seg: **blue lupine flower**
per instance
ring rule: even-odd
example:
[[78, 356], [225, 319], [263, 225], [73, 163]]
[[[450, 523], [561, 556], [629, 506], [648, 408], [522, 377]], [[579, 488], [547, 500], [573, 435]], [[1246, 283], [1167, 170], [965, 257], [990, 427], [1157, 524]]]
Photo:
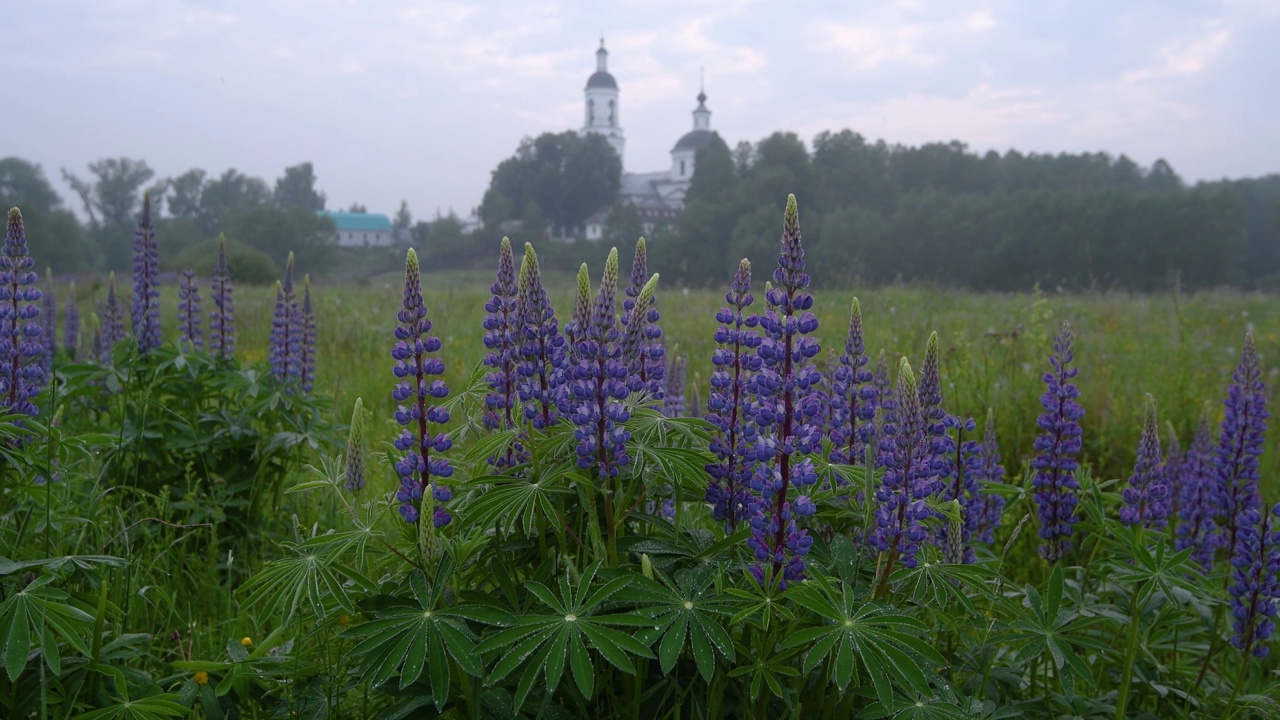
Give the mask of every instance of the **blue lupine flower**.
[[188, 269], [182, 272], [179, 288], [179, 345], [182, 352], [188, 353], [202, 349], [201, 325], [201, 316], [199, 292], [195, 283], [194, 272]]
[[1170, 511], [1168, 486], [1163, 470], [1155, 402], [1151, 395], [1147, 393], [1144, 405], [1144, 419], [1134, 471], [1122, 493], [1124, 503], [1119, 512], [1122, 523], [1160, 530], [1165, 526]]
[[537, 257], [532, 244], [526, 243], [519, 278], [518, 302], [522, 329], [520, 338], [518, 374], [520, 379], [519, 396], [524, 405], [525, 416], [538, 429], [548, 428], [556, 422], [566, 388], [567, 357], [564, 337], [559, 333], [558, 323], [542, 282]]
[[915, 376], [906, 358], [902, 358], [898, 367], [897, 402], [887, 414], [879, 441], [879, 462], [884, 470], [881, 485], [875, 494], [877, 505], [875, 516], [876, 526], [868, 537], [871, 546], [887, 555], [886, 576], [899, 561], [906, 567], [915, 567], [920, 543], [927, 538], [927, 530], [923, 523], [932, 514], [925, 503], [932, 490], [934, 475], [928, 461], [924, 420]]
[[887, 415], [895, 406], [895, 391], [891, 380], [885, 350], [880, 350], [876, 366], [873, 372], [873, 385], [875, 389], [877, 405], [875, 420], [875, 430], [877, 435]]
[[158, 280], [159, 270], [158, 248], [152, 223], [150, 194], [145, 193], [142, 212], [134, 238], [132, 261], [134, 285], [132, 307], [132, 326], [139, 353], [145, 355], [162, 344]]
[[125, 333], [123, 317], [123, 310], [117, 298], [116, 290], [115, 273], [110, 271], [108, 278], [106, 297], [101, 310], [101, 350], [96, 358], [98, 362], [104, 365], [112, 365], [112, 349], [117, 343], [125, 338]]
[[838, 365], [832, 374], [830, 401], [832, 416], [830, 461], [834, 463], [857, 465], [865, 465], [866, 449], [874, 439], [877, 389], [874, 383], [874, 375], [867, 367], [869, 360], [865, 350], [860, 302], [853, 298], [848, 331], [843, 353], [839, 356]]
[[67, 349], [69, 357], [73, 363], [79, 359], [79, 351], [80, 315], [75, 284], [73, 280], [69, 285], [69, 297], [64, 320], [64, 344]]
[[932, 332], [928, 340], [919, 380], [919, 390], [922, 414], [925, 424], [926, 450], [928, 454], [928, 462], [934, 475], [931, 494], [942, 494], [948, 478], [955, 474], [953, 464], [954, 443], [948, 432], [948, 427], [955, 422], [942, 407], [943, 398], [941, 389], [939, 340], [936, 332]]
[[16, 207], [9, 211], [2, 255], [0, 259], [0, 404], [10, 414], [36, 416], [39, 408], [30, 400], [39, 394], [45, 378], [40, 363], [43, 350], [40, 341], [42, 329], [37, 319], [41, 311], [37, 303], [41, 298], [41, 291], [36, 287], [37, 275], [32, 269], [36, 262], [30, 257], [21, 213]]
[[961, 521], [957, 527], [952, 527], [950, 523], [939, 531], [938, 541], [950, 563], [975, 563], [976, 557], [972, 544], [983, 517], [985, 504], [980, 485], [981, 471], [980, 465], [983, 459], [982, 443], [973, 438], [967, 439], [965, 434], [976, 432], [976, 421], [972, 418], [962, 420], [948, 414], [945, 423], [947, 428], [955, 430], [956, 436], [948, 439], [953, 454], [947, 465], [950, 473], [945, 480], [941, 495], [942, 500], [959, 502]]
[[1220, 478], [1210, 425], [1209, 407], [1207, 403], [1202, 410], [1193, 440], [1186, 453], [1182, 468], [1180, 525], [1177, 530], [1176, 549], [1181, 550], [1193, 548], [1192, 559], [1208, 570], [1213, 566], [1215, 549], [1218, 543], [1218, 528], [1215, 518], [1222, 504]]
[[1040, 547], [1041, 556], [1052, 562], [1061, 558], [1073, 547], [1071, 539], [1073, 525], [1079, 520], [1076, 511], [1078, 482], [1074, 476], [1079, 464], [1075, 458], [1081, 448], [1081, 430], [1079, 421], [1085, 412], [1076, 400], [1079, 396], [1079, 388], [1071, 381], [1078, 373], [1078, 368], [1070, 367], [1073, 358], [1071, 324], [1065, 320], [1054, 343], [1050, 361], [1053, 371], [1042, 376], [1047, 387], [1040, 400], [1045, 411], [1036, 422], [1042, 432], [1032, 445], [1038, 454], [1032, 461], [1034, 498], [1039, 507], [1041, 526], [1039, 534], [1044, 543]]
[[1223, 503], [1218, 514], [1222, 517], [1222, 543], [1234, 558], [1238, 532], [1238, 520], [1250, 511], [1258, 511], [1262, 505], [1258, 486], [1259, 474], [1259, 459], [1262, 452], [1269, 412], [1266, 407], [1265, 387], [1252, 331], [1246, 332], [1240, 363], [1228, 390], [1218, 446], [1219, 492]]
[[310, 394], [314, 384], [316, 356], [316, 318], [311, 298], [309, 274], [304, 276], [304, 285], [303, 298], [299, 318], [301, 340], [299, 348], [298, 368], [300, 385], [304, 394]]
[[688, 358], [686, 354], [673, 353], [670, 359], [670, 365], [665, 372], [665, 376], [662, 403], [662, 411], [665, 416], [672, 418], [685, 417], [688, 412], [685, 402], [684, 388], [686, 383], [686, 378]]
[[393, 445], [405, 455], [395, 464], [402, 485], [396, 495], [402, 516], [410, 523], [417, 522], [427, 497], [434, 503], [433, 526], [439, 529], [453, 519], [443, 505], [453, 497], [449, 486], [437, 483], [437, 479], [452, 476], [453, 468], [442, 454], [452, 447], [449, 434], [431, 429], [448, 423], [450, 414], [443, 404], [433, 404], [446, 398], [449, 391], [442, 379], [430, 379], [444, 374], [444, 363], [434, 355], [442, 347], [439, 338], [429, 334], [432, 326], [422, 294], [419, 262], [415, 251], [411, 249], [407, 252], [402, 308], [397, 312], [396, 343], [390, 355], [396, 362], [393, 371], [399, 381], [391, 395], [398, 404], [395, 419], [404, 429]]
[[[650, 300], [647, 308], [638, 308], [637, 303], [642, 289], [648, 280], [646, 241], [641, 237], [637, 242], [628, 284], [625, 290], [621, 320], [623, 336], [622, 360], [629, 370], [628, 384], [630, 392], [647, 392], [654, 401], [662, 401], [665, 388], [663, 380], [665, 371], [664, 349], [661, 343], [662, 333], [659, 324], [660, 314], [656, 307], [656, 297]], [[644, 322], [634, 328], [632, 320], [637, 314], [644, 315]]]
[[218, 256], [213, 272], [211, 292], [214, 307], [210, 314], [209, 350], [214, 357], [229, 360], [233, 357], [235, 346], [235, 327], [233, 303], [233, 289], [227, 261], [225, 236], [220, 235], [218, 239]]
[[713, 517], [720, 522], [725, 522], [730, 533], [735, 532], [740, 521], [750, 517], [752, 506], [760, 501], [751, 494], [748, 483], [753, 473], [756, 426], [747, 419], [752, 374], [759, 371], [762, 363], [756, 351], [763, 340], [758, 329], [759, 316], [745, 312], [755, 302], [751, 293], [751, 269], [749, 260], [742, 258], [725, 299], [729, 306], [718, 310], [716, 318], [720, 325], [714, 334], [717, 347], [712, 356], [714, 370], [711, 374], [706, 419], [716, 427], [709, 447], [719, 461], [705, 466], [711, 478], [705, 500], [713, 506]]
[[290, 252], [286, 265], [283, 281], [277, 283], [276, 299], [269, 345], [269, 359], [272, 375], [281, 383], [298, 377], [301, 339], [300, 329], [301, 325], [296, 294], [293, 283], [294, 257]]
[[[982, 489], [982, 483], [1003, 483], [1005, 473], [996, 435], [993, 414], [988, 411], [983, 437], [974, 473], [974, 479]], [[988, 544], [994, 543], [994, 531], [1000, 527], [1005, 503], [1004, 496], [987, 488], [983, 488], [980, 495], [981, 503], [977, 524], [973, 531], [973, 542]]]
[[811, 336], [818, 328], [818, 320], [811, 311], [813, 299], [809, 293], [795, 196], [790, 194], [786, 206], [778, 265], [772, 276], [778, 287], [766, 288], [766, 311], [759, 320], [764, 337], [757, 351], [763, 366], [753, 378], [751, 388], [758, 398], [751, 414], [761, 436], [755, 445], [758, 464], [750, 483], [763, 504], [751, 520], [753, 534], [749, 542], [758, 563], [752, 571], [758, 580], [781, 587], [804, 578], [804, 558], [813, 542], [806, 530], [798, 528], [795, 518], [811, 515], [817, 510], [804, 491], [819, 480], [812, 461], [798, 457], [821, 449], [822, 430], [813, 422], [821, 411], [812, 391], [821, 383], [821, 375], [812, 363], [821, 350], [818, 341]]
[[1228, 587], [1234, 632], [1231, 642], [1246, 657], [1264, 658], [1269, 654], [1269, 648], [1264, 644], [1273, 634], [1280, 595], [1280, 529], [1275, 519], [1280, 516], [1280, 503], [1269, 512], [1261, 513], [1256, 509], [1243, 509], [1236, 522], [1237, 538], [1231, 558], [1232, 568], [1232, 584]]
[[[519, 319], [518, 287], [510, 239], [504, 237], [501, 242], [497, 279], [490, 289], [493, 297], [485, 304], [487, 315], [484, 321], [484, 343], [488, 351], [482, 362], [489, 369], [484, 378], [490, 389], [485, 398], [484, 427], [493, 430], [513, 430], [517, 428], [520, 414], [519, 381], [517, 366], [519, 350], [518, 343], [521, 324]], [[503, 457], [491, 456], [488, 460], [494, 467], [502, 468], [524, 463], [527, 459], [522, 443], [516, 442], [507, 448]]]

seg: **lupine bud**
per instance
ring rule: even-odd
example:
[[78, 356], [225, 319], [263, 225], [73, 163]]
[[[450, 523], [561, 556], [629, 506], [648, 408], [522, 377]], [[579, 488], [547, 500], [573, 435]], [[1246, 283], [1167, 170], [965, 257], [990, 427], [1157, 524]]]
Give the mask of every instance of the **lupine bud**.
[[[944, 417], [947, 427], [956, 431], [955, 437], [947, 436], [947, 440], [952, 453], [946, 465], [949, 473], [943, 484], [941, 499], [945, 501], [957, 501], [960, 514], [960, 521], [956, 528], [947, 527], [945, 532], [940, 532], [938, 539], [947, 557], [961, 559], [949, 562], [973, 563], [977, 559], [972, 546], [974, 537], [982, 518], [984, 503], [979, 482], [982, 447], [973, 434], [966, 440], [966, 433], [976, 433], [976, 421], [971, 418], [962, 420], [948, 414]], [[961, 543], [959, 549], [951, 545], [955, 542]]]
[[1034, 498], [1039, 507], [1041, 526], [1039, 533], [1044, 542], [1040, 548], [1041, 556], [1052, 562], [1062, 558], [1073, 546], [1071, 541], [1072, 527], [1079, 520], [1074, 508], [1078, 505], [1076, 471], [1078, 467], [1076, 457], [1081, 447], [1081, 430], [1079, 421], [1085, 412], [1077, 401], [1080, 389], [1071, 381], [1078, 373], [1078, 368], [1068, 367], [1074, 359], [1070, 322], [1064, 321], [1054, 344], [1050, 361], [1053, 371], [1042, 376], [1047, 387], [1040, 400], [1045, 411], [1038, 419], [1037, 423], [1042, 432], [1032, 446], [1038, 453], [1032, 464], [1035, 474], [1033, 480]]
[[664, 415], [671, 418], [685, 417], [688, 411], [685, 404], [684, 388], [686, 383], [686, 377], [688, 358], [686, 354], [673, 353], [670, 359], [670, 365], [665, 372], [662, 410]]
[[[485, 398], [486, 409], [483, 418], [484, 427], [493, 430], [512, 430], [518, 427], [519, 409], [518, 376], [516, 368], [518, 357], [517, 336], [520, 327], [518, 301], [518, 288], [510, 239], [504, 237], [501, 242], [497, 280], [490, 288], [492, 296], [485, 306], [487, 315], [483, 323], [485, 347], [489, 350], [482, 362], [490, 370], [484, 377], [490, 389]], [[510, 467], [527, 461], [527, 454], [518, 440], [501, 456], [490, 456], [488, 462], [496, 468]]]
[[1192, 558], [1206, 569], [1212, 568], [1218, 539], [1218, 528], [1215, 517], [1223, 503], [1218, 464], [1211, 431], [1209, 408], [1207, 402], [1200, 415], [1195, 434], [1182, 466], [1183, 475], [1182, 484], [1181, 519], [1177, 532], [1176, 549], [1181, 550], [1193, 547]]
[[451, 416], [443, 404], [428, 404], [429, 400], [442, 402], [449, 392], [443, 380], [430, 378], [444, 375], [444, 363], [434, 355], [442, 347], [439, 338], [429, 334], [432, 326], [422, 294], [419, 262], [415, 251], [411, 249], [407, 252], [402, 308], [397, 312], [396, 343], [390, 355], [396, 362], [393, 371], [399, 381], [391, 396], [399, 404], [394, 419], [405, 428], [394, 444], [396, 449], [405, 454], [395, 465], [402, 485], [395, 498], [401, 503], [400, 512], [409, 523], [417, 522], [428, 497], [434, 506], [433, 525], [438, 528], [448, 524], [452, 518], [443, 505], [452, 498], [451, 488], [436, 483], [436, 478], [448, 478], [454, 471], [447, 459], [440, 455], [452, 446], [448, 433], [432, 431], [432, 427], [445, 425]]
[[548, 428], [556, 422], [566, 389], [568, 362], [565, 346], [565, 338], [560, 334], [557, 321], [541, 279], [537, 257], [532, 244], [526, 243], [520, 272], [518, 301], [521, 324], [518, 371], [520, 380], [519, 392], [526, 416], [538, 430]]
[[80, 315], [75, 284], [73, 280], [69, 285], [69, 301], [65, 312], [64, 329], [64, 344], [67, 349], [70, 360], [74, 362], [79, 361], [79, 351]]
[[179, 289], [179, 346], [183, 353], [188, 353], [202, 349], [201, 326], [201, 314], [199, 292], [195, 283], [194, 272], [190, 269], [182, 271]]
[[[993, 414], [988, 410], [984, 433], [975, 469], [974, 478], [981, 489], [983, 483], [1002, 483], [1005, 473], [998, 445]], [[994, 542], [994, 532], [1001, 524], [1005, 501], [1004, 497], [998, 493], [986, 488], [981, 490], [981, 507], [976, 527], [973, 532], [973, 542], [987, 544]]]
[[40, 363], [43, 352], [40, 341], [42, 329], [37, 319], [40, 313], [37, 303], [41, 298], [41, 291], [36, 287], [37, 275], [32, 269], [36, 263], [29, 255], [22, 215], [16, 207], [9, 211], [3, 253], [0, 257], [0, 402], [7, 413], [31, 416], [38, 415], [38, 407], [31, 401], [41, 390], [45, 377]]
[[568, 350], [572, 365], [577, 365], [579, 358], [579, 352], [578, 345], [585, 339], [586, 331], [590, 319], [591, 305], [591, 293], [588, 266], [584, 263], [580, 266], [577, 278], [577, 288], [572, 316], [570, 322], [565, 325], [564, 332], [568, 345]]
[[1219, 441], [1217, 461], [1220, 479], [1219, 484], [1223, 504], [1218, 514], [1222, 517], [1223, 544], [1233, 556], [1238, 532], [1238, 520], [1250, 511], [1259, 511], [1262, 505], [1258, 486], [1259, 474], [1259, 459], [1262, 452], [1269, 412], [1266, 407], [1265, 387], [1252, 331], [1246, 332], [1240, 363], [1229, 386]]
[[1122, 494], [1124, 503], [1119, 512], [1121, 521], [1126, 524], [1159, 530], [1165, 526], [1169, 513], [1169, 492], [1163, 469], [1155, 401], [1151, 395], [1147, 393], [1144, 405], [1144, 419], [1134, 472]]
[[235, 346], [235, 332], [233, 302], [233, 290], [227, 261], [225, 236], [219, 234], [218, 243], [218, 256], [213, 272], [211, 292], [214, 306], [210, 318], [210, 353], [217, 358], [229, 360], [233, 357]]
[[112, 349], [117, 343], [125, 338], [125, 333], [123, 317], [123, 310], [117, 298], [116, 289], [115, 273], [111, 272], [108, 276], [108, 281], [106, 297], [101, 312], [101, 351], [96, 359], [103, 365], [112, 365]]
[[158, 285], [159, 265], [158, 248], [152, 223], [150, 194], [146, 193], [144, 197], [143, 208], [134, 239], [132, 261], [134, 285], [132, 312], [133, 331], [139, 353], [145, 355], [162, 344]]
[[301, 341], [299, 349], [299, 378], [301, 387], [304, 394], [310, 394], [314, 384], [316, 356], [316, 318], [311, 299], [309, 275], [304, 275], [304, 286], [303, 299], [300, 314]]
[[359, 493], [365, 485], [364, 438], [366, 421], [362, 398], [357, 397], [354, 405], [346, 450], [344, 484], [345, 489], [353, 493]]
[[939, 340], [936, 332], [932, 332], [928, 340], [919, 380], [919, 389], [922, 412], [925, 424], [926, 446], [928, 461], [933, 473], [932, 494], [940, 494], [955, 471], [953, 464], [954, 445], [947, 431], [948, 426], [954, 423], [942, 407], [943, 398], [941, 389]]
[[885, 350], [881, 350], [878, 357], [876, 367], [873, 373], [873, 384], [876, 390], [877, 400], [877, 411], [875, 421], [877, 435], [889, 411], [894, 408], [895, 400], [895, 395], [886, 358]]
[[[656, 298], [651, 295], [647, 300], [641, 301], [640, 295], [649, 278], [647, 268], [647, 252], [644, 238], [640, 238], [637, 243], [629, 280], [625, 293], [621, 323], [623, 334], [622, 362], [629, 370], [628, 386], [631, 392], [647, 392], [655, 401], [662, 400], [665, 387], [663, 381], [665, 370], [663, 347], [661, 343], [662, 333], [659, 324], [660, 314], [656, 307]], [[632, 323], [639, 315], [641, 323]]]

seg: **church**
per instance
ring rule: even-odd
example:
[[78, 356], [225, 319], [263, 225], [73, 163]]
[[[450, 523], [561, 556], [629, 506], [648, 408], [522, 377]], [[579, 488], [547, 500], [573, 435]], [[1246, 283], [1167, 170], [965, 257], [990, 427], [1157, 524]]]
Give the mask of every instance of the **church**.
[[[669, 169], [645, 173], [628, 172], [625, 159], [625, 136], [620, 119], [619, 90], [617, 81], [608, 70], [608, 54], [603, 39], [596, 53], [596, 70], [588, 79], [584, 90], [585, 102], [585, 122], [580, 132], [597, 134], [604, 137], [622, 161], [623, 171], [617, 203], [633, 206], [640, 218], [645, 234], [652, 234], [654, 228], [672, 223], [684, 207], [684, 199], [692, 179], [697, 151], [711, 141], [710, 111], [706, 106], [706, 94], [701, 89], [697, 97], [698, 105], [692, 112], [693, 128], [679, 139], [670, 151], [671, 163]], [[585, 235], [588, 240], [598, 240], [603, 237], [606, 220], [611, 210], [612, 206], [600, 209], [585, 221]]]

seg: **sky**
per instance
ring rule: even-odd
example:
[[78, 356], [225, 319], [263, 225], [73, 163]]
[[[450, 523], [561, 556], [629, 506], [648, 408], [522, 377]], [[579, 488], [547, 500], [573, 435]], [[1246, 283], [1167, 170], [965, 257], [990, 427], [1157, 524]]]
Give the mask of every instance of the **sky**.
[[403, 198], [419, 220], [452, 210], [466, 216], [479, 203], [493, 170], [527, 136], [581, 127], [584, 88], [602, 35], [620, 91], [620, 119], [627, 138], [625, 169], [640, 172], [667, 169], [670, 147], [689, 128], [702, 75], [713, 126], [731, 145], [786, 129], [809, 141], [820, 131], [849, 128], [870, 138], [905, 144], [959, 140], [972, 149], [1047, 153], [1097, 151], [1127, 155], [1145, 167], [1163, 157], [1188, 181], [1257, 176], [1280, 171], [1280, 0], [1072, 2], [1057, 0], [989, 2], [781, 2], [676, 0], [423, 2], [300, 0], [163, 1], [159, 0], [1, 0], [5, 42], [0, 47], [0, 74], [7, 88], [0, 116], [0, 156], [15, 155], [39, 164], [70, 205], [77, 205], [60, 176], [63, 167], [83, 177], [93, 159], [122, 156], [145, 159], [161, 178], [199, 167], [214, 175], [230, 167], [273, 183], [286, 166], [312, 161], [331, 210], [360, 201], [372, 212], [393, 213]]

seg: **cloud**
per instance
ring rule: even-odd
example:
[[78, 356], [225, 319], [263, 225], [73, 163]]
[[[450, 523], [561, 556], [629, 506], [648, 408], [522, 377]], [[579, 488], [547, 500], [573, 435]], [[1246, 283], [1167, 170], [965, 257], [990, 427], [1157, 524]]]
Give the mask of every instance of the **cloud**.
[[1218, 57], [1227, 46], [1232, 34], [1228, 28], [1211, 29], [1204, 35], [1189, 42], [1177, 41], [1166, 44], [1160, 49], [1158, 61], [1153, 65], [1124, 73], [1119, 82], [1123, 85], [1133, 85], [1157, 79], [1200, 74]]

